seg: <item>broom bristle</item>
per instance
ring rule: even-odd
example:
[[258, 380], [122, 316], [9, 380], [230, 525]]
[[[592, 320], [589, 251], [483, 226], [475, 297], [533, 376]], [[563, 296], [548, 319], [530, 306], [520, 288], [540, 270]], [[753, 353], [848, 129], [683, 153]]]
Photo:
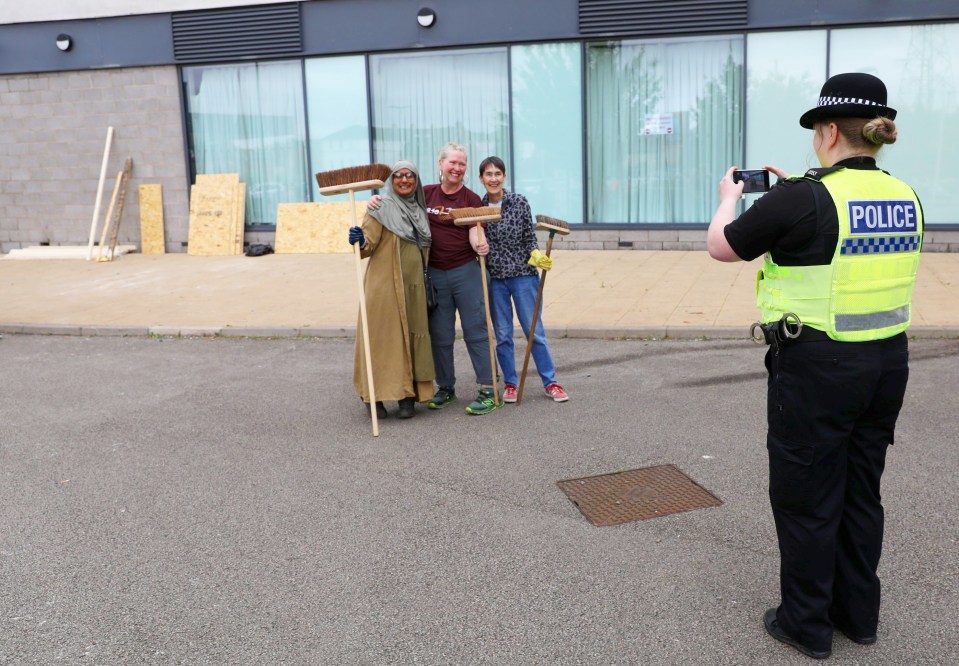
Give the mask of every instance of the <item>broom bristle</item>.
[[455, 220], [470, 218], [495, 216], [496, 217], [501, 217], [501, 207], [489, 206], [485, 207], [469, 207], [450, 210], [450, 215]]
[[535, 227], [536, 230], [545, 230], [557, 233], [563, 235], [568, 235], [570, 232], [569, 224], [563, 220], [543, 215], [537, 215], [536, 218], [537, 223]]
[[386, 165], [377, 163], [375, 164], [355, 166], [316, 173], [317, 182], [320, 188], [343, 186], [353, 183], [362, 183], [370, 181], [378, 181], [385, 182], [390, 176], [392, 172], [391, 168]]

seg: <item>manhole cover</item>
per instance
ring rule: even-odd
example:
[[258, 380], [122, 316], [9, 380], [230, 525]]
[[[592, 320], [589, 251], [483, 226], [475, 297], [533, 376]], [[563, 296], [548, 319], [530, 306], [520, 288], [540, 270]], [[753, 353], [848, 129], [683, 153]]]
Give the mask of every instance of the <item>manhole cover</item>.
[[722, 505], [720, 500], [695, 482], [673, 465], [662, 465], [590, 477], [560, 481], [556, 483], [592, 524], [599, 526], [609, 526], [702, 508]]

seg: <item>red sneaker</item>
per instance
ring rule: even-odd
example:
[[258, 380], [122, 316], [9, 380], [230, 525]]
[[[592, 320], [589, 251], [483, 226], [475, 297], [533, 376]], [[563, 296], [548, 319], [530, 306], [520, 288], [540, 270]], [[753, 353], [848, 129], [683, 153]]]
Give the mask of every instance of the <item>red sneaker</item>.
[[511, 384], [505, 384], [503, 391], [503, 401], [507, 403], [516, 403], [517, 399], [518, 391], [516, 386]]
[[569, 400], [569, 396], [560, 385], [553, 383], [544, 388], [547, 395], [557, 402], [564, 402]]

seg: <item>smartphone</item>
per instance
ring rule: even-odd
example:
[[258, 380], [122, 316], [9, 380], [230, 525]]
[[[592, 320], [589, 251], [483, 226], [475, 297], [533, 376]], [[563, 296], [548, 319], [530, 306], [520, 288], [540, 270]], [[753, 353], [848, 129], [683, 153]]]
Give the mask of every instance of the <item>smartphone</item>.
[[737, 182], [744, 181], [744, 186], [743, 193], [753, 193], [766, 192], [770, 189], [769, 180], [769, 171], [762, 169], [758, 170], [737, 170], [733, 172], [732, 177], [733, 182]]

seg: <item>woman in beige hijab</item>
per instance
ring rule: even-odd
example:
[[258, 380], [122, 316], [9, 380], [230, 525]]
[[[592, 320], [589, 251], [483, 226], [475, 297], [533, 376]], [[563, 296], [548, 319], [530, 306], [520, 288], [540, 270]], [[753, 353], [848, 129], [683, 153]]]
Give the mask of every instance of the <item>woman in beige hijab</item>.
[[[406, 160], [395, 164], [384, 188], [380, 208], [367, 212], [361, 227], [352, 227], [349, 232], [349, 243], [360, 242], [361, 257], [369, 258], [365, 281], [365, 293], [368, 312], [371, 360], [375, 390], [378, 400], [376, 404], [378, 418], [385, 418], [388, 414], [383, 401], [398, 401], [398, 418], [411, 418], [414, 414], [414, 402], [427, 402], [432, 394], [434, 374], [424, 283], [424, 268], [431, 239], [423, 191], [416, 166]], [[357, 393], [370, 410], [363, 336], [357, 336], [354, 365], [354, 385]]]

